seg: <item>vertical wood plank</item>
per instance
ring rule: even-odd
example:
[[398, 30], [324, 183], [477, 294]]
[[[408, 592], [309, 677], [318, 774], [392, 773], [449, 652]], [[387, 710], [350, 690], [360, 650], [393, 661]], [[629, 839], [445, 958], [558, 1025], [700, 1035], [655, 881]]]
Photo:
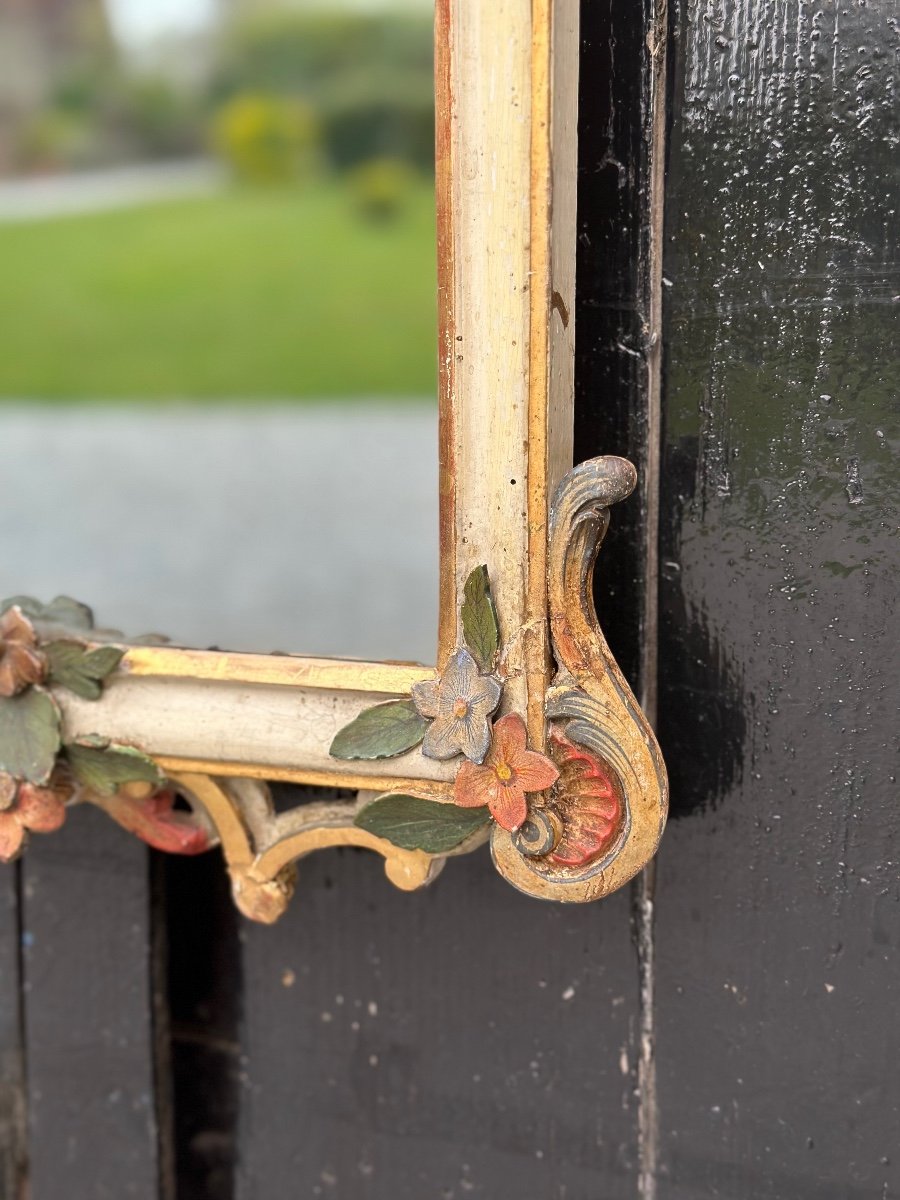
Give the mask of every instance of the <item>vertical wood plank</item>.
[[19, 919], [18, 866], [0, 867], [0, 1196], [14, 1200], [18, 1200], [24, 1182], [26, 1163], [25, 1113], [26, 1107], [21, 1014], [20, 941]]
[[636, 5], [584, 2], [582, 6], [582, 75], [579, 99], [579, 154], [577, 275], [578, 291], [575, 390], [575, 459], [606, 453], [627, 456], [639, 470], [635, 494], [614, 509], [598, 567], [596, 597], [602, 625], [618, 662], [643, 704], [651, 683], [644, 654], [653, 641], [655, 597], [647, 566], [655, 556], [655, 491], [658, 487], [658, 397], [655, 376], [661, 346], [658, 309], [660, 233], [657, 217], [662, 170], [657, 76], [665, 38], [664, 7], [650, 0]]
[[[636, 494], [614, 511], [596, 579], [596, 602], [607, 637], [650, 722], [657, 725], [657, 662], [662, 329], [661, 317], [667, 22], [667, 0], [647, 0], [635, 5], [584, 3], [582, 15], [582, 82], [580, 92], [577, 349], [576, 362], [576, 457], [615, 452], [631, 459], [639, 469]], [[636, 1192], [646, 1200], [653, 1200], [658, 1148], [658, 1115], [655, 1067], [655, 867], [653, 862], [631, 886], [640, 989], [638, 1055], [636, 1064], [638, 1169]]]
[[166, 919], [166, 987], [164, 1001], [167, 1010], [169, 1041], [167, 1048], [173, 1085], [173, 1110], [178, 1200], [232, 1200], [234, 1193], [234, 1166], [237, 1147], [236, 1125], [239, 1083], [238, 1008], [241, 1002], [241, 958], [238, 942], [239, 917], [232, 899], [227, 872], [219, 851], [196, 858], [158, 856], [156, 865], [160, 873]]
[[657, 1062], [660, 1108], [660, 1200], [886, 1198], [899, 1191], [900, 1057], [900, 890], [898, 886], [896, 542], [897, 346], [896, 281], [900, 260], [897, 225], [895, 4], [835, 7], [707, 5], [681, 0], [669, 199], [667, 424], [663, 535], [661, 740], [670, 765], [673, 811], [659, 861], [657, 904]]
[[63, 829], [51, 837], [33, 837], [22, 863], [25, 1016], [29, 1095], [30, 1156], [30, 1200], [67, 1200], [84, 1196], [96, 1200], [148, 1200], [159, 1195], [151, 993], [150, 912], [146, 848], [90, 806], [73, 811]]
[[328, 851], [303, 862], [296, 901], [278, 926], [245, 928], [242, 1042], [244, 1061], [237, 1200], [267, 1200], [278, 1194], [363, 1200], [521, 1196], [555, 1200], [600, 1196], [613, 1200], [636, 1195], [634, 1057], [637, 978], [630, 944], [628, 898], [620, 894], [597, 906], [550, 906], [523, 898], [494, 874], [485, 852], [452, 862], [429, 890], [407, 896], [388, 886], [378, 860], [361, 852]]

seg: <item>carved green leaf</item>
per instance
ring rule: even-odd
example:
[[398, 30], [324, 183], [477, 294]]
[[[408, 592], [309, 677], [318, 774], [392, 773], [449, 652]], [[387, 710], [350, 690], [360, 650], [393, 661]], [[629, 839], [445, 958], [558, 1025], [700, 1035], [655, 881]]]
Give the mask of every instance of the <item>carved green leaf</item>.
[[416, 710], [411, 700], [385, 702], [364, 711], [336, 734], [330, 748], [331, 756], [342, 760], [359, 759], [376, 759], [396, 756], [414, 747], [423, 739], [428, 723]]
[[380, 798], [365, 806], [355, 817], [355, 825], [404, 849], [418, 849], [434, 854], [447, 853], [489, 825], [491, 818], [487, 808], [460, 808], [452, 804], [419, 799], [406, 795], [392, 794]]
[[469, 575], [464, 586], [464, 599], [461, 609], [461, 615], [463, 634], [467, 645], [482, 671], [488, 672], [492, 670], [500, 642], [499, 623], [491, 591], [487, 567], [483, 565], [475, 568]]
[[163, 783], [163, 778], [155, 763], [146, 755], [131, 747], [107, 742], [103, 739], [91, 738], [65, 744], [64, 751], [74, 775], [82, 785], [99, 794], [107, 796], [114, 794], [124, 783], [136, 782]]
[[24, 615], [34, 622], [59, 625], [71, 630], [87, 632], [93, 628], [93, 613], [89, 607], [69, 597], [61, 596], [54, 599], [51, 603], [46, 605], [32, 597], [26, 596], [14, 596], [0, 602], [0, 613], [15, 605], [20, 608]]
[[103, 680], [119, 665], [125, 651], [113, 646], [105, 646], [89, 649], [76, 642], [62, 640], [49, 643], [45, 648], [49, 669], [50, 684], [63, 686], [85, 699], [96, 700], [101, 696]]
[[51, 696], [41, 689], [33, 687], [11, 698], [0, 697], [0, 770], [12, 776], [40, 785], [46, 783], [52, 771], [60, 745], [60, 713]]

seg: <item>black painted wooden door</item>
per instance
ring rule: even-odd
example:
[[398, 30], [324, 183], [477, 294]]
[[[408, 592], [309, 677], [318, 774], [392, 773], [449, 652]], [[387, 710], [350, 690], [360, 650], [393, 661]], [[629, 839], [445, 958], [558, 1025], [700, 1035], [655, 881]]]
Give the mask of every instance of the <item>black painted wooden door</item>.
[[[617, 518], [603, 553], [597, 597], [621, 662], [645, 696], [658, 695], [658, 725], [672, 780], [672, 818], [656, 868], [630, 889], [590, 908], [548, 906], [513, 893], [479, 856], [453, 862], [433, 888], [413, 896], [393, 892], [374, 858], [336, 850], [306, 861], [294, 906], [275, 929], [251, 927], [233, 915], [219, 862], [154, 859], [89, 811], [0, 878], [0, 1195], [15, 1200], [264, 1200], [326, 1196], [354, 1200], [647, 1200], [885, 1198], [900, 1194], [900, 1023], [897, 749], [896, 495], [890, 451], [897, 449], [898, 152], [897, 1], [675, 0], [674, 9], [583, 0], [578, 289], [578, 454], [628, 453], [645, 469], [642, 492]], [[653, 91], [668, 46], [668, 161], [654, 161]], [[654, 229], [663, 237], [664, 325], [654, 329]], [[665, 165], [665, 232], [652, 201], [652, 180]], [[661, 393], [652, 375], [662, 345]]]

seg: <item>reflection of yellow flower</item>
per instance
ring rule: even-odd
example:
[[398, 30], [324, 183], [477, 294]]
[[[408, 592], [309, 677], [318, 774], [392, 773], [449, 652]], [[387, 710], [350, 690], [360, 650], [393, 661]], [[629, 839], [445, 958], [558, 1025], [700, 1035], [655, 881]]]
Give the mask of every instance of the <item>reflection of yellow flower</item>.
[[474, 763], [481, 763], [487, 754], [491, 736], [489, 718], [499, 703], [502, 688], [496, 679], [488, 675], [481, 675], [471, 653], [461, 648], [452, 657], [440, 679], [415, 684], [412, 689], [413, 701], [420, 715], [433, 719], [423, 741], [422, 751], [426, 756], [437, 759], [448, 759], [461, 752]]
[[45, 661], [37, 646], [36, 634], [30, 622], [17, 607], [10, 607], [0, 618], [0, 696], [10, 697], [42, 679], [45, 671]]
[[465, 807], [478, 807], [487, 805], [495, 821], [504, 828], [512, 832], [521, 826], [527, 815], [526, 793], [541, 791], [551, 786], [560, 774], [550, 758], [526, 748], [527, 734], [523, 719], [516, 714], [509, 714], [498, 721], [494, 727], [492, 744], [482, 766], [469, 762], [462, 765], [456, 779], [454, 800], [456, 804]]
[[9, 862], [17, 856], [22, 848], [28, 831], [47, 833], [57, 830], [65, 821], [65, 793], [51, 787], [41, 787], [25, 782], [17, 783], [10, 775], [0, 774], [0, 816], [0, 861]]

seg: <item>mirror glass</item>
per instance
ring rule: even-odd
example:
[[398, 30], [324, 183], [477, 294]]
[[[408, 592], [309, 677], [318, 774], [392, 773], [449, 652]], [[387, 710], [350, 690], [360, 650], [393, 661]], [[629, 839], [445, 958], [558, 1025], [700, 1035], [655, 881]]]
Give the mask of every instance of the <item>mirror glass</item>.
[[155, 630], [190, 645], [373, 658], [433, 658], [437, 599], [436, 307], [433, 152], [432, 14], [430, 0], [306, 3], [293, 0], [75, 0], [49, 5], [0, 2], [0, 440], [5, 456], [0, 513], [0, 593], [71, 594], [93, 606], [100, 623], [134, 634]]

